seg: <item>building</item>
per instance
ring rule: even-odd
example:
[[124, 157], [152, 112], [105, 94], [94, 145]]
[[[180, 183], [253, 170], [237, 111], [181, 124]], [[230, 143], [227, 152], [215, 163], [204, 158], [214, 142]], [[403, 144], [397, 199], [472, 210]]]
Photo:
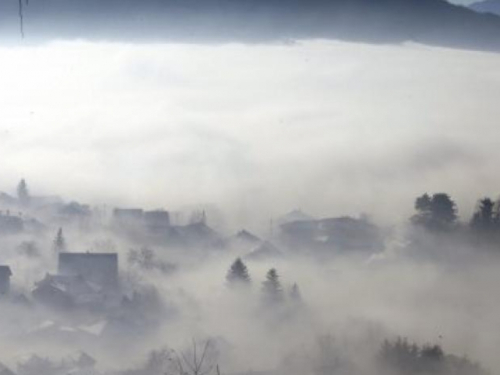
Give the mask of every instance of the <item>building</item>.
[[152, 233], [160, 233], [168, 231], [170, 224], [170, 216], [168, 211], [162, 210], [157, 210], [153, 211], [148, 211], [144, 212], [144, 223], [148, 231]]
[[118, 286], [118, 254], [114, 253], [59, 253], [58, 274], [62, 276], [81, 276], [88, 282], [95, 284], [105, 290], [114, 289]]
[[24, 224], [22, 218], [18, 216], [12, 216], [8, 210], [6, 214], [0, 213], [0, 234], [6, 234], [4, 235], [12, 234], [16, 234], [21, 233], [24, 229]]
[[142, 209], [128, 209], [116, 208], [113, 212], [113, 222], [120, 229], [146, 231], [152, 234], [159, 234], [166, 233], [170, 227], [170, 215], [168, 211], [162, 210], [145, 211]]
[[0, 294], [8, 294], [10, 289], [10, 277], [13, 275], [9, 266], [2, 265], [4, 266], [0, 266]]
[[45, 278], [35, 284], [36, 286], [32, 293], [33, 298], [38, 302], [46, 306], [60, 310], [66, 310], [74, 308], [75, 304], [73, 297], [69, 292], [67, 286], [59, 280], [56, 279], [53, 275], [47, 274]]
[[143, 220], [144, 211], [141, 209], [133, 209], [115, 208], [113, 211], [113, 218], [116, 223], [124, 225], [137, 224]]
[[301, 221], [289, 222], [281, 225], [281, 239], [289, 248], [294, 249], [310, 250], [314, 251], [318, 250], [331, 251], [334, 253], [345, 251], [353, 251], [371, 253], [376, 253], [384, 250], [384, 238], [378, 227], [363, 218], [346, 217], [328, 218], [319, 220]]

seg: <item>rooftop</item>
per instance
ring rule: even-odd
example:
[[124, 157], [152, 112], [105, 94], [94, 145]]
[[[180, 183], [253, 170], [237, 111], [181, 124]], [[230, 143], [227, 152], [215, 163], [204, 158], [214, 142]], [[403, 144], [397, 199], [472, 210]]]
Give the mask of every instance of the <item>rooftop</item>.
[[10, 267], [5, 265], [0, 265], [0, 275], [3, 275], [12, 276], [12, 273]]

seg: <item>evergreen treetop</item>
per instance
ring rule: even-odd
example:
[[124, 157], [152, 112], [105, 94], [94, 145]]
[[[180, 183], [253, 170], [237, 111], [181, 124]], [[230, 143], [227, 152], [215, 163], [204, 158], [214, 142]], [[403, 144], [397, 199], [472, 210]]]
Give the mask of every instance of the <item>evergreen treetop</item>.
[[251, 281], [250, 275], [249, 275], [247, 267], [239, 257], [233, 263], [230, 268], [227, 274], [226, 279], [229, 285], [233, 285], [237, 284], [244, 285], [249, 285]]

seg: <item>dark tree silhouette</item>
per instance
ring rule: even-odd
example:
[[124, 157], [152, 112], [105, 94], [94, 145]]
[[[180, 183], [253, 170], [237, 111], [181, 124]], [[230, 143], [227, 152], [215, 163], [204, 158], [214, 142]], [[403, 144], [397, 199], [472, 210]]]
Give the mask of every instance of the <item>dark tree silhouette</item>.
[[421, 349], [420, 354], [420, 360], [421, 370], [426, 373], [442, 373], [446, 365], [444, 353], [442, 349], [439, 345], [426, 345]]
[[471, 221], [471, 227], [476, 230], [481, 231], [490, 231], [494, 229], [496, 223], [496, 219], [494, 211], [495, 204], [491, 199], [486, 197], [480, 200], [476, 211]]
[[220, 374], [219, 367], [217, 363], [218, 356], [218, 352], [216, 347], [212, 340], [208, 340], [203, 343], [192, 340], [192, 348], [178, 352], [175, 350], [166, 348], [150, 352], [149, 356], [145, 365], [136, 372], [132, 372], [133, 374], [156, 375], [208, 375], [213, 373]]
[[262, 290], [264, 301], [268, 303], [277, 303], [283, 301], [283, 292], [281, 284], [279, 280], [279, 276], [275, 268], [271, 268], [268, 272], [266, 276], [266, 280], [262, 283]]
[[443, 225], [452, 224], [457, 221], [456, 205], [447, 194], [443, 193], [433, 194], [431, 208], [434, 220]]
[[17, 187], [17, 196], [19, 200], [20, 203], [25, 205], [29, 203], [30, 199], [30, 197], [27, 185], [25, 179], [22, 179], [19, 183]]
[[66, 245], [66, 242], [64, 237], [63, 230], [62, 228], [59, 228], [53, 242], [53, 249], [56, 254], [67, 251]]
[[386, 340], [383, 343], [379, 354], [379, 358], [382, 365], [401, 372], [405, 374], [410, 374], [418, 370], [419, 364], [420, 348], [415, 344], [410, 344], [406, 338], [399, 337], [393, 342]]
[[228, 285], [232, 286], [237, 285], [250, 285], [251, 279], [246, 266], [241, 259], [242, 258], [237, 258], [233, 263], [230, 268], [227, 274], [226, 278]]
[[460, 357], [450, 354], [445, 354], [442, 348], [438, 345], [425, 345], [421, 347], [402, 338], [399, 338], [393, 341], [386, 340], [382, 345], [378, 357], [381, 373], [403, 374], [410, 375], [428, 375], [432, 374], [447, 375], [488, 375], [487, 371], [477, 363], [472, 362], [465, 357]]
[[430, 212], [432, 207], [432, 201], [430, 196], [426, 193], [420, 197], [417, 198], [415, 204], [415, 209], [419, 211], [420, 212]]
[[290, 290], [290, 294], [289, 292], [291, 302], [300, 303], [302, 302], [302, 298], [299, 287], [298, 287], [297, 283], [294, 283]]
[[442, 231], [451, 229], [455, 225], [457, 220], [456, 205], [447, 193], [440, 193], [434, 194], [431, 198], [427, 193], [417, 198], [415, 204], [415, 209], [417, 210], [417, 214], [412, 217], [412, 222], [415, 224], [424, 226], [426, 229], [434, 231]]

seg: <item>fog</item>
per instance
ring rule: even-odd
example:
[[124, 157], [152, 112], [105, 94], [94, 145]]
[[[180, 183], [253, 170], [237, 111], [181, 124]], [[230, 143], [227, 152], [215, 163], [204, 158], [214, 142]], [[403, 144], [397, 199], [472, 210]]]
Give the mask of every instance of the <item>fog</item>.
[[[150, 369], [145, 365], [149, 352], [166, 347], [175, 350], [173, 365], [178, 364], [194, 340], [199, 351], [208, 338], [215, 348], [209, 359], [221, 374], [383, 374], [377, 364], [382, 342], [403, 337], [425, 349], [425, 345], [439, 345], [445, 352], [448, 367], [464, 355], [495, 374], [500, 367], [498, 323], [498, 216], [490, 215], [492, 229], [469, 223], [480, 197], [498, 198], [498, 130], [500, 82], [499, 54], [430, 47], [411, 43], [400, 45], [375, 45], [322, 40], [260, 44], [117, 43], [61, 40], [48, 43], [0, 46], [0, 191], [0, 223], [0, 265], [9, 265], [12, 272], [12, 300], [0, 301], [0, 362], [13, 369], [33, 353], [57, 361], [82, 350], [97, 359], [100, 374], [208, 375], [209, 371]], [[57, 283], [82, 282], [81, 278], [62, 280], [64, 266], [60, 254], [68, 252], [86, 256], [117, 252], [119, 289], [95, 291], [95, 279], [76, 293], [60, 289]], [[440, 228], [430, 219], [432, 200], [441, 192], [447, 192], [458, 206], [458, 223], [453, 217]], [[279, 305], [267, 304], [263, 283], [270, 268], [276, 268], [283, 292]], [[247, 264], [251, 285], [231, 287], [227, 272], [238, 256]], [[293, 209], [301, 209], [300, 223], [315, 233], [309, 246], [282, 217]], [[463, 374], [455, 371], [405, 372], [392, 369], [389, 374]], [[58, 288], [54, 301], [39, 292], [45, 279], [51, 293]], [[415, 199], [428, 191], [429, 206], [414, 207]], [[144, 207], [144, 212], [120, 212], [116, 207]], [[244, 227], [259, 237], [233, 236]], [[297, 282], [301, 298], [290, 292]], [[19, 367], [19, 375], [31, 374]]]
[[55, 42], [39, 46], [2, 47], [0, 51], [0, 109], [2, 137], [0, 151], [4, 181], [15, 181], [20, 176], [29, 177], [39, 191], [63, 193], [79, 199], [129, 205], [176, 208], [187, 204], [212, 203], [222, 207], [236, 219], [236, 227], [249, 224], [250, 218], [264, 221], [293, 208], [301, 208], [317, 216], [366, 213], [388, 222], [407, 217], [412, 208], [410, 201], [422, 191], [448, 191], [458, 202], [468, 217], [478, 196], [497, 194], [498, 178], [496, 171], [496, 120], [500, 112], [495, 103], [499, 90], [498, 55], [432, 48], [417, 45], [378, 46], [327, 41], [308, 41], [287, 45], [251, 45], [229, 44], [217, 46], [172, 44], [144, 45], [74, 42]]

